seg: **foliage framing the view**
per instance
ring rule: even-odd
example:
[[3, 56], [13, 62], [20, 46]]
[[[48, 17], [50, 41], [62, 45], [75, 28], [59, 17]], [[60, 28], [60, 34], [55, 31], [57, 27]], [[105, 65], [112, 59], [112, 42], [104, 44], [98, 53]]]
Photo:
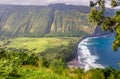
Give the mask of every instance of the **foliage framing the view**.
[[107, 69], [102, 69], [96, 68], [98, 69], [92, 69], [86, 72], [83, 71], [83, 69], [75, 68], [68, 68], [65, 62], [61, 59], [56, 59], [52, 61], [47, 60], [49, 59], [44, 58], [40, 58], [37, 54], [31, 53], [24, 53], [27, 51], [22, 52], [18, 52], [19, 50], [16, 52], [4, 49], [0, 49], [0, 78], [3, 79], [120, 79], [120, 71], [112, 68], [113, 67], [105, 68]]
[[[89, 16], [89, 22], [90, 22], [97, 25], [101, 25], [103, 30], [117, 33], [115, 35], [115, 39], [113, 45], [112, 46], [113, 50], [117, 51], [117, 50], [120, 46], [120, 10], [116, 11], [115, 15], [113, 16], [105, 16], [104, 13], [106, 9], [105, 4], [105, 0], [97, 0], [96, 2], [90, 1], [91, 10]], [[111, 0], [111, 6], [113, 7], [120, 6], [120, 2], [119, 4], [116, 0]], [[99, 5], [99, 6], [97, 9], [96, 6]]]

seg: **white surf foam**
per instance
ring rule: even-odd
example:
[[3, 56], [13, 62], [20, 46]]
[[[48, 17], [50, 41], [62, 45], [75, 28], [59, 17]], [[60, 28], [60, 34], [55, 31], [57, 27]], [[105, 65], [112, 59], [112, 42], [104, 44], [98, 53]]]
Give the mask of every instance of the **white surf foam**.
[[92, 55], [87, 46], [87, 45], [91, 45], [92, 44], [88, 43], [88, 40], [92, 38], [91, 37], [86, 39], [85, 39], [79, 43], [78, 50], [77, 54], [78, 52], [78, 60], [81, 68], [82, 66], [83, 70], [84, 68], [86, 72], [87, 70], [91, 69], [96, 68], [104, 68], [104, 66], [100, 65], [102, 64], [96, 63], [96, 59], [97, 60], [100, 58], [96, 55]]

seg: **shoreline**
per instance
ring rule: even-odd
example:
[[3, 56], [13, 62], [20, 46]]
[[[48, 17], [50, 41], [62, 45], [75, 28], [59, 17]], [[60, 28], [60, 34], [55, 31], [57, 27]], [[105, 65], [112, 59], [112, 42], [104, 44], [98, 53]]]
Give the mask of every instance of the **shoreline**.
[[78, 52], [78, 46], [81, 41], [91, 36], [85, 36], [87, 37], [82, 37], [77, 43], [76, 41], [77, 47], [74, 53], [74, 57], [71, 61], [67, 62], [68, 69], [69, 68], [80, 68], [80, 63], [78, 61], [78, 55], [77, 50]]
[[77, 47], [75, 52], [75, 56], [71, 61], [67, 62], [67, 66], [70, 68], [81, 68], [81, 66], [78, 60], [78, 55], [77, 50], [78, 52], [78, 46], [81, 41], [87, 38], [96, 38], [105, 37], [113, 35], [115, 35], [115, 33], [110, 33], [112, 34], [108, 34], [96, 35], [87, 36], [80, 39], [77, 43]]

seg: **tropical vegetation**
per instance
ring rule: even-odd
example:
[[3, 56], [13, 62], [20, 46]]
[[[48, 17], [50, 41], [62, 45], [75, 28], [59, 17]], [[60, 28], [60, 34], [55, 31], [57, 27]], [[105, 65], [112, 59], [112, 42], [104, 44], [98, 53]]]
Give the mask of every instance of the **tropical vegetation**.
[[[105, 14], [106, 7], [105, 9], [105, 0], [97, 0], [95, 3], [91, 1], [90, 2], [90, 6], [92, 7], [89, 15], [89, 21], [94, 24], [99, 25], [101, 25], [103, 30], [113, 32], [115, 33], [115, 39], [113, 45], [112, 44], [113, 50], [117, 51], [117, 50], [120, 46], [120, 10], [117, 10], [115, 14], [113, 15], [115, 16], [107, 16], [103, 15]], [[111, 6], [114, 7], [119, 6], [120, 4], [120, 2], [118, 2], [115, 0], [111, 0]], [[99, 5], [99, 8], [94, 7], [97, 5]]]

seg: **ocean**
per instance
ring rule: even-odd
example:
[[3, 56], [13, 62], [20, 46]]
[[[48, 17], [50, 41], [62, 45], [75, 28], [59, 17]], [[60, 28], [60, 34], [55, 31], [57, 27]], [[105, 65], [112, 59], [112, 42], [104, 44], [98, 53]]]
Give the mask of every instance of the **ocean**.
[[120, 66], [118, 64], [120, 61], [120, 49], [116, 52], [112, 50], [112, 44], [114, 39], [114, 35], [105, 35], [107, 36], [95, 37], [90, 37], [83, 40], [79, 43], [78, 48], [78, 60], [81, 68], [85, 69], [86, 70], [92, 69], [95, 68], [101, 68], [110, 67], [110, 66], [117, 69], [120, 69]]

